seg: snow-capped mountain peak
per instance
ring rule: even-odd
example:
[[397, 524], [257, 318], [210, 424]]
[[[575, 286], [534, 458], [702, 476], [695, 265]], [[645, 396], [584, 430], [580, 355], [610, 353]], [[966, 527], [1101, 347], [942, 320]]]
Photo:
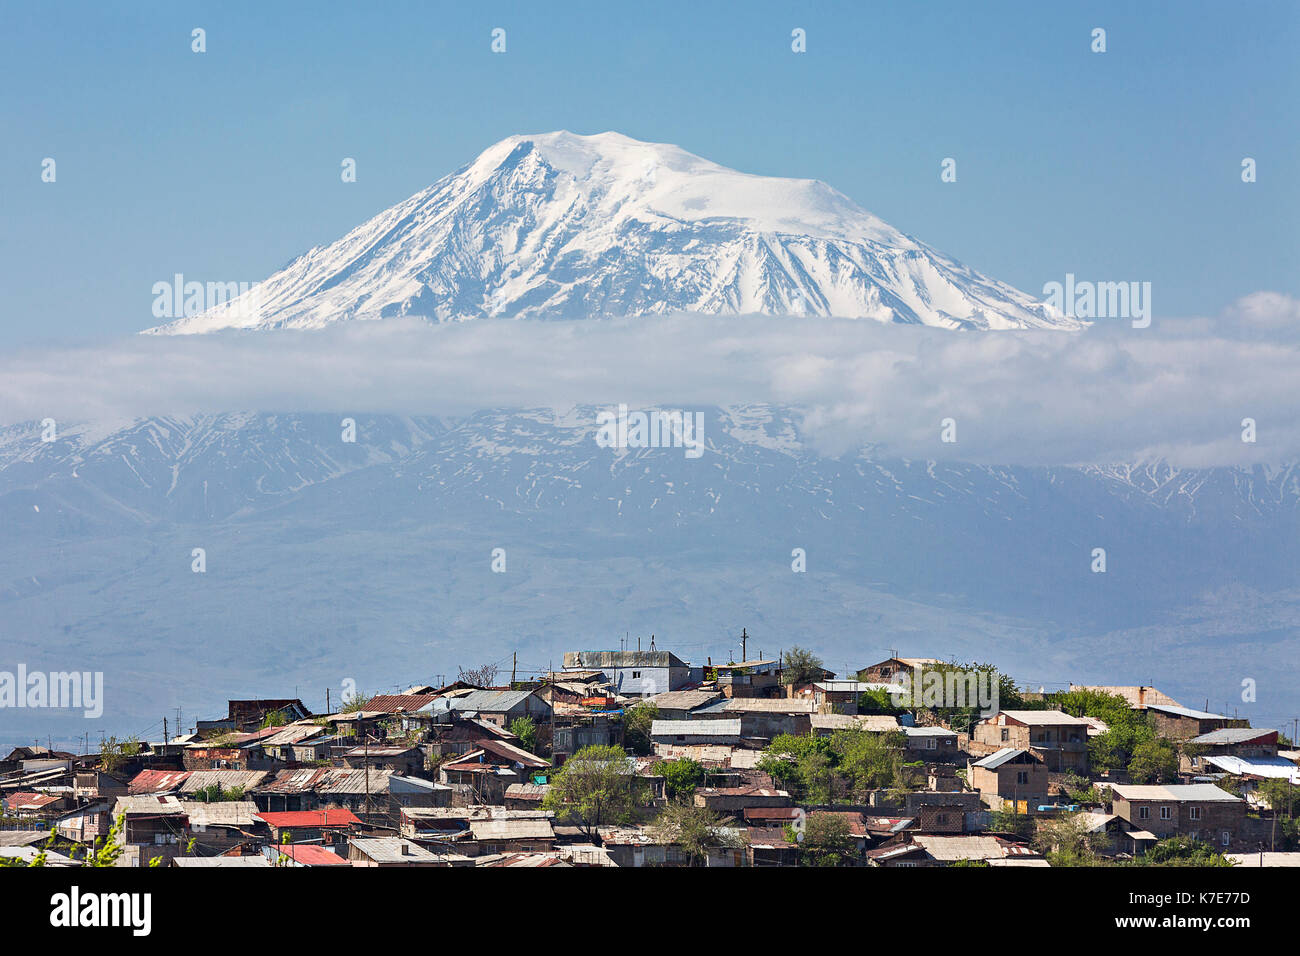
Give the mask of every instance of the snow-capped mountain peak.
[[317, 328], [337, 321], [416, 316], [439, 322], [491, 317], [576, 318], [670, 313], [820, 315], [976, 329], [1080, 327], [1031, 297], [967, 268], [895, 229], [821, 181], [752, 175], [728, 169], [672, 145], [642, 142], [614, 132], [587, 136], [564, 132], [511, 136], [486, 149], [473, 162], [359, 226], [334, 243], [312, 249], [238, 299], [148, 331], [180, 335], [232, 328]]

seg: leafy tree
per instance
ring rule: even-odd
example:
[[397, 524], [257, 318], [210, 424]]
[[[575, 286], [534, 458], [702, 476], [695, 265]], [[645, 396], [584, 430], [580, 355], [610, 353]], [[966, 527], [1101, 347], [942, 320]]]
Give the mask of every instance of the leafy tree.
[[[124, 850], [118, 839], [125, 826], [125, 814], [117, 816], [111, 825], [109, 833], [97, 845], [93, 845], [87, 852], [84, 866], [99, 868], [114, 867]], [[58, 839], [57, 825], [51, 825], [50, 835], [43, 844], [41, 849], [29, 863], [17, 858], [0, 857], [0, 867], [43, 867], [47, 865], [48, 858], [47, 853], [53, 849]]]
[[1296, 800], [1300, 795], [1300, 789], [1291, 783], [1285, 778], [1268, 778], [1261, 782], [1258, 787], [1259, 793], [1278, 816], [1295, 817]]
[[823, 661], [810, 650], [798, 646], [794, 646], [785, 652], [782, 667], [782, 679], [785, 684], [796, 685], [804, 684], [820, 679], [824, 670]]
[[913, 773], [905, 759], [905, 738], [900, 732], [878, 733], [855, 728], [839, 731], [828, 737], [781, 735], [773, 739], [757, 764], [757, 769], [770, 775], [777, 785], [797, 791], [801, 799], [813, 803], [829, 803], [847, 794], [882, 788], [901, 790], [911, 786]]
[[537, 741], [537, 725], [534, 719], [528, 716], [522, 716], [509, 722], [507, 729], [518, 738], [522, 748], [532, 753], [536, 753]]
[[895, 705], [889, 692], [883, 689], [871, 689], [864, 692], [859, 696], [858, 707], [859, 713], [870, 714], [898, 715], [906, 712], [906, 708], [900, 707]]
[[1226, 867], [1234, 865], [1210, 844], [1184, 836], [1175, 836], [1158, 842], [1143, 855], [1131, 861], [1131, 865], [1146, 866]]
[[1053, 866], [1095, 866], [1099, 861], [1098, 853], [1103, 848], [1105, 840], [1103, 835], [1089, 831], [1082, 814], [1072, 813], [1038, 820], [1033, 842]]
[[1009, 834], [1020, 840], [1030, 840], [1036, 832], [1036, 824], [1033, 817], [1028, 814], [1017, 813], [1013, 810], [1002, 809], [992, 812], [988, 829], [993, 832]]
[[1142, 784], [1153, 782], [1161, 783], [1177, 778], [1179, 764], [1178, 751], [1167, 738], [1154, 737], [1136, 744], [1128, 768], [1130, 778], [1134, 783]]
[[704, 807], [698, 807], [684, 800], [673, 800], [665, 806], [650, 829], [656, 838], [666, 844], [680, 846], [689, 866], [696, 866], [706, 862], [709, 849], [717, 847], [739, 848], [744, 843], [737, 835], [722, 826], [716, 814]]
[[662, 761], [658, 764], [657, 770], [665, 779], [665, 794], [671, 799], [688, 796], [703, 782], [705, 774], [703, 766], [691, 758], [681, 758], [676, 760]]
[[646, 805], [644, 793], [628, 762], [626, 752], [619, 746], [597, 745], [581, 749], [569, 758], [551, 780], [551, 787], [544, 798], [543, 806], [577, 826], [595, 843], [600, 842], [599, 827], [635, 820], [636, 811]]
[[902, 732], [874, 733], [859, 729], [837, 731], [832, 737], [831, 750], [839, 756], [839, 772], [846, 780], [849, 787], [856, 791], [885, 788], [904, 789], [912, 782], [904, 760], [906, 737]]
[[844, 865], [855, 857], [856, 842], [852, 834], [850, 825], [842, 815], [834, 813], [815, 812], [807, 816], [804, 826], [800, 857], [802, 865], [831, 867]]
[[[827, 786], [823, 774], [829, 762], [830, 740], [826, 738], [782, 734], [772, 739], [756, 766], [761, 772], [766, 773], [781, 787], [792, 786], [806, 793], [810, 786]], [[813, 777], [812, 782], [808, 778], [809, 774]]]
[[283, 726], [289, 723], [289, 718], [285, 711], [281, 709], [266, 713], [260, 722], [259, 729], [267, 729], [273, 727]]
[[209, 803], [238, 801], [244, 798], [244, 788], [238, 786], [228, 789], [223, 789], [219, 783], [214, 783], [205, 787], [195, 790], [193, 799], [199, 802]]
[[643, 702], [631, 706], [625, 710], [623, 715], [624, 731], [624, 745], [630, 752], [640, 755], [649, 755], [653, 750], [650, 732], [654, 720], [658, 718], [659, 710], [655, 703]]
[[114, 735], [101, 739], [100, 750], [100, 768], [106, 772], [111, 772], [119, 768], [131, 758], [139, 754], [141, 749], [139, 739], [133, 736], [120, 741]]
[[361, 711], [374, 695], [365, 693], [358, 691], [350, 697], [345, 699], [339, 710], [339, 714], [346, 714], [355, 713]]
[[1067, 771], [1062, 785], [1070, 803], [1089, 805], [1099, 805], [1105, 803], [1106, 801], [1100, 790], [1093, 784], [1091, 780], [1072, 771]]

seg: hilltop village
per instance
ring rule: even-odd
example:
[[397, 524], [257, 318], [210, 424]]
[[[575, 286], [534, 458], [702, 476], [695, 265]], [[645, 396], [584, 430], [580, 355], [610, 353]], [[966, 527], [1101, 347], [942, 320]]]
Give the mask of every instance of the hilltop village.
[[1151, 686], [1080, 686], [1052, 693], [1025, 689], [993, 666], [894, 656], [841, 676], [827, 670], [814, 652], [795, 647], [773, 658], [694, 665], [663, 649], [566, 652], [561, 670], [501, 681], [494, 665], [478, 667], [445, 686], [413, 685], [396, 694], [357, 694], [329, 712], [314, 713], [297, 698], [229, 700], [227, 712], [159, 741], [104, 739], [96, 753], [73, 754], [35, 745], [15, 748], [0, 761], [0, 863], [12, 866], [219, 867], [452, 867], [863, 866], [867, 867], [1300, 866], [1299, 752], [1285, 735], [1236, 717], [1188, 707]]

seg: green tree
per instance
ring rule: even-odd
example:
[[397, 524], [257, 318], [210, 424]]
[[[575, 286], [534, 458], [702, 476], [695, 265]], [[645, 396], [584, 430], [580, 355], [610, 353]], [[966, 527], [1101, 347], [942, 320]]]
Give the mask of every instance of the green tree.
[[114, 735], [101, 739], [100, 750], [100, 768], [106, 772], [111, 772], [118, 769], [130, 759], [140, 753], [141, 747], [139, 740], [135, 736], [119, 741]]
[[1030, 840], [1036, 833], [1036, 824], [1034, 818], [1028, 814], [1020, 813], [1010, 810], [1003, 809], [992, 812], [988, 829], [992, 832], [1009, 834], [1020, 840]]
[[519, 739], [520, 746], [531, 753], [535, 753], [537, 745], [537, 725], [534, 719], [528, 716], [521, 716], [509, 722], [507, 729]]
[[595, 844], [600, 842], [599, 827], [630, 822], [635, 819], [637, 811], [649, 803], [622, 747], [598, 745], [581, 749], [569, 758], [551, 780], [551, 786], [543, 801], [543, 806], [581, 829]]
[[1039, 820], [1033, 840], [1034, 845], [1042, 852], [1053, 866], [1086, 866], [1097, 865], [1100, 861], [1098, 854], [1105, 844], [1105, 837], [1088, 829], [1083, 813], [1069, 813]]
[[1177, 778], [1179, 763], [1178, 752], [1172, 742], [1165, 738], [1154, 737], [1136, 744], [1128, 768], [1130, 778], [1135, 784], [1160, 783]]
[[642, 702], [625, 709], [623, 716], [624, 730], [624, 746], [632, 753], [639, 755], [650, 755], [653, 751], [650, 733], [653, 722], [658, 718], [658, 708], [654, 703]]
[[679, 846], [687, 860], [687, 866], [698, 866], [706, 862], [709, 850], [716, 847], [738, 848], [743, 845], [743, 840], [731, 830], [724, 828], [716, 814], [703, 807], [698, 807], [684, 800], [669, 801], [650, 828], [656, 838], [665, 844]]
[[814, 812], [806, 817], [803, 829], [803, 839], [800, 843], [800, 861], [802, 865], [829, 867], [845, 865], [856, 856], [856, 842], [848, 822], [842, 815], [836, 813]]
[[756, 766], [758, 770], [769, 775], [780, 787], [792, 787], [799, 791], [800, 795], [816, 802], [824, 802], [829, 793], [830, 743], [828, 738], [782, 734], [772, 739]]
[[218, 802], [229, 802], [242, 800], [244, 796], [244, 789], [238, 786], [228, 789], [223, 789], [219, 783], [214, 783], [194, 791], [193, 799], [199, 802], [211, 803]]
[[344, 700], [342, 705], [338, 711], [342, 714], [348, 714], [361, 711], [374, 695], [368, 694], [358, 691], [348, 698]]
[[784, 653], [782, 668], [782, 679], [785, 684], [796, 685], [804, 684], [820, 679], [824, 670], [823, 661], [810, 650], [798, 646], [794, 646]]
[[854, 791], [877, 789], [904, 789], [911, 784], [911, 774], [905, 763], [905, 735], [899, 731], [879, 733], [853, 729], [835, 732], [831, 739], [831, 751], [838, 755], [838, 768], [840, 774]]
[[1234, 865], [1210, 844], [1184, 836], [1175, 836], [1158, 842], [1143, 855], [1131, 861], [1131, 865], [1144, 866], [1226, 867]]
[[681, 758], [675, 760], [661, 761], [655, 769], [665, 778], [665, 795], [671, 799], [688, 796], [703, 782], [705, 774], [703, 766], [691, 758]]

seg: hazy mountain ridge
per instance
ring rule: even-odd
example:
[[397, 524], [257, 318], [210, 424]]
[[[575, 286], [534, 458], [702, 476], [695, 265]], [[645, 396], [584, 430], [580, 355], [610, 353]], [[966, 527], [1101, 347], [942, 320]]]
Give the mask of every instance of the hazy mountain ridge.
[[[64, 427], [57, 442], [44, 444], [37, 422], [0, 430], [0, 630], [9, 654], [33, 667], [104, 669], [110, 720], [175, 705], [220, 707], [221, 694], [265, 693], [355, 678], [372, 689], [412, 672], [417, 680], [517, 649], [541, 663], [569, 646], [611, 643], [627, 629], [651, 631], [697, 658], [741, 624], [774, 648], [800, 642], [823, 649], [834, 668], [891, 646], [996, 661], [1027, 679], [1147, 680], [1223, 697], [1242, 673], [1273, 682], [1270, 711], [1295, 683], [1296, 633], [1289, 596], [1300, 590], [1300, 503], [1293, 471], [1031, 468], [822, 456], [804, 447], [797, 410], [754, 405], [705, 410], [705, 453], [692, 461], [678, 448], [615, 450], [596, 446], [594, 409], [489, 410], [455, 419], [356, 415], [357, 443], [341, 441], [341, 415], [236, 414], [148, 419], [111, 429]], [[1090, 573], [1091, 548], [1107, 548], [1107, 574]], [[507, 573], [490, 572], [491, 551], [506, 551]], [[192, 573], [191, 550], [205, 548], [207, 571]], [[806, 552], [807, 573], [791, 571], [794, 548]], [[51, 713], [21, 713], [31, 726], [47, 726]]]

